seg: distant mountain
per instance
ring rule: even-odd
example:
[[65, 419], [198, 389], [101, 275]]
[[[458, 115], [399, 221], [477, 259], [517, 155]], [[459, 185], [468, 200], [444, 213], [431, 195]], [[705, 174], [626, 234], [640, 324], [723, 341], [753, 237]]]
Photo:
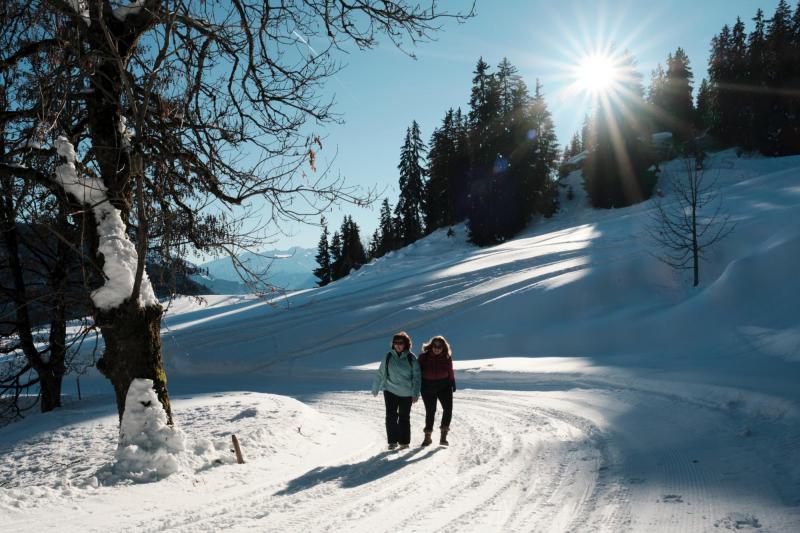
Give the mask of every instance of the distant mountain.
[[[280, 288], [293, 290], [316, 287], [317, 278], [313, 274], [313, 270], [318, 266], [315, 259], [316, 250], [297, 247], [293, 247], [287, 250], [271, 250], [258, 253], [246, 253], [240, 256], [241, 261], [256, 272], [266, 271], [266, 284]], [[229, 256], [198, 265], [202, 269], [208, 272], [208, 276], [196, 276], [194, 280], [208, 287], [218, 294], [237, 294], [251, 292], [241, 281]]]

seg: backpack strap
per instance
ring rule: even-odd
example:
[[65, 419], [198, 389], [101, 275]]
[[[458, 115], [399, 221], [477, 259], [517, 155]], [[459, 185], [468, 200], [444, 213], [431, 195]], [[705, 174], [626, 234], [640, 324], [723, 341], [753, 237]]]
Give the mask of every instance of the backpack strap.
[[[385, 360], [386, 379], [388, 382], [389, 376], [389, 364], [392, 353], [391, 351], [387, 352]], [[413, 374], [413, 358], [411, 352], [407, 352], [407, 359]]]

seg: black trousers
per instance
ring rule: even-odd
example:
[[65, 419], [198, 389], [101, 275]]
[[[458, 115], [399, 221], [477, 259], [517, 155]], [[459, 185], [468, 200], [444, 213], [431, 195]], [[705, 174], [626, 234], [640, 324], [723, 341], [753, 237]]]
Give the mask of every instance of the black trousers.
[[449, 380], [435, 380], [433, 381], [423, 380], [421, 393], [426, 412], [425, 431], [432, 431], [437, 407], [437, 401], [441, 403], [443, 411], [441, 423], [441, 427], [449, 427], [452, 418], [453, 398], [452, 386]]
[[387, 439], [389, 444], [395, 443], [406, 444], [410, 444], [410, 413], [412, 402], [412, 398], [398, 396], [388, 391], [384, 391], [384, 395], [386, 410], [386, 425]]

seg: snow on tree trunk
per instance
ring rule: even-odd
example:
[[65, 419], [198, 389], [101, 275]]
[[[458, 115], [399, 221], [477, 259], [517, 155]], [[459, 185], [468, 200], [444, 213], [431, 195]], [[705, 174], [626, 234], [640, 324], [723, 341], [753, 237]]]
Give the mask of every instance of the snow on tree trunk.
[[124, 414], [121, 421], [119, 442], [113, 472], [119, 478], [142, 482], [156, 481], [189, 466], [189, 459], [186, 455], [186, 437], [181, 430], [170, 425], [167, 414], [163, 408], [153, 387], [153, 381], [149, 379], [133, 379], [126, 395]]
[[[109, 310], [119, 306], [132, 295], [137, 265], [138, 256], [136, 248], [126, 234], [126, 227], [119, 210], [112, 206], [106, 195], [106, 188], [100, 179], [83, 177], [79, 179], [75, 166], [76, 155], [72, 145], [65, 137], [59, 137], [56, 143], [57, 153], [67, 161], [56, 168], [56, 179], [65, 191], [83, 203], [91, 206], [97, 225], [97, 232], [99, 240], [98, 253], [104, 256], [103, 272], [106, 279], [103, 286], [92, 292], [92, 301], [99, 310]], [[146, 272], [144, 272], [137, 303], [143, 307], [151, 305], [159, 305]]]
[[160, 323], [163, 312], [147, 276], [143, 271], [139, 294], [132, 299], [137, 267], [138, 254], [134, 244], [128, 237], [125, 224], [120, 211], [111, 204], [107, 196], [107, 190], [102, 180], [78, 175], [75, 165], [76, 157], [73, 145], [62, 136], [55, 143], [58, 153], [66, 161], [56, 168], [56, 180], [68, 194], [91, 208], [96, 224], [98, 256], [102, 256], [105, 281], [103, 286], [93, 291], [91, 297], [97, 311], [95, 319], [102, 332], [105, 343], [104, 355], [97, 363], [98, 370], [110, 380], [114, 386], [119, 416], [122, 420], [129, 385], [135, 378], [146, 378], [152, 380], [169, 422], [173, 421], [161, 354]]

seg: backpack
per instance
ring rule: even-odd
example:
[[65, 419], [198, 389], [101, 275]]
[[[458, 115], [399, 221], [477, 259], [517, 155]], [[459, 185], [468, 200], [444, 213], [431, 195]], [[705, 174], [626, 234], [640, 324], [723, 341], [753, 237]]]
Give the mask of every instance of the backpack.
[[[391, 357], [392, 353], [388, 351], [386, 357], [385, 361], [386, 377], [387, 382], [389, 379], [389, 361]], [[413, 372], [413, 361], [411, 352], [407, 352], [407, 359], [409, 364], [412, 369], [412, 374]]]

